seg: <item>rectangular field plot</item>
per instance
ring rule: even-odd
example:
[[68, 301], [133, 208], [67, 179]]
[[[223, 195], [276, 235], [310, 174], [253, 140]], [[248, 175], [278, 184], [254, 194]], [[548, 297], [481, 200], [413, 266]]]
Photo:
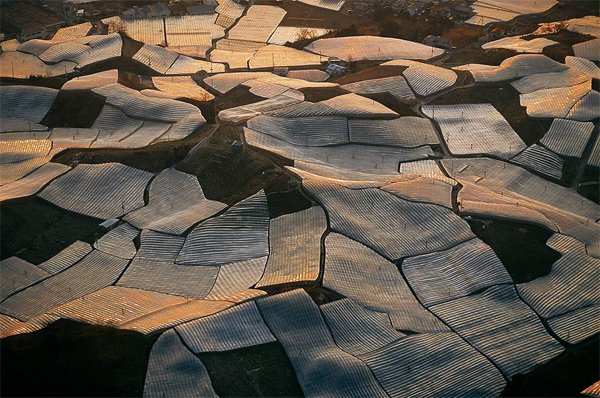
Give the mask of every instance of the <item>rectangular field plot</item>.
[[478, 25], [485, 25], [492, 22], [509, 21], [521, 15], [541, 13], [548, 10], [554, 6], [557, 2], [556, 0], [543, 0], [531, 2], [527, 1], [525, 2], [517, 0], [478, 0], [471, 6], [475, 14], [466, 22]]
[[299, 212], [281, 216], [270, 221], [269, 237], [270, 245], [270, 251], [264, 274], [256, 286], [257, 287], [304, 281], [313, 281], [318, 278], [320, 270], [321, 244], [321, 237], [327, 228], [326, 216], [322, 208], [316, 206], [309, 209]]
[[260, 290], [249, 289], [256, 284], [264, 273], [267, 257], [265, 256], [258, 258], [254, 258], [228, 264], [221, 265], [215, 282], [212, 288], [206, 297], [209, 300], [224, 300], [234, 302], [242, 302], [263, 294]]
[[456, 81], [458, 76], [454, 71], [440, 67], [424, 63], [407, 60], [395, 60], [381, 64], [384, 66], [403, 66], [408, 67], [402, 73], [407, 80], [410, 87], [417, 95], [424, 96], [428, 96], [453, 86]]
[[293, 48], [271, 44], [260, 48], [253, 54], [249, 61], [248, 65], [250, 69], [272, 68], [279, 67], [295, 67], [318, 66], [326, 60], [318, 55], [305, 51], [298, 50]]
[[562, 340], [570, 344], [576, 344], [600, 332], [600, 306], [596, 304], [591, 306], [579, 309], [554, 317], [548, 319], [548, 325], [557, 336]]
[[504, 375], [509, 378], [516, 374], [526, 373], [536, 366], [544, 363], [561, 354], [564, 350], [562, 346], [548, 334], [539, 319], [529, 307], [519, 299], [513, 285], [491, 287], [481, 293], [451, 301], [431, 307], [432, 311], [442, 319], [454, 330], [497, 365]]
[[80, 241], [76, 241], [48, 260], [38, 265], [42, 269], [52, 274], [57, 273], [72, 266], [83, 258], [93, 250], [91, 246], [88, 243]]
[[195, 265], [221, 265], [261, 257], [268, 255], [268, 235], [269, 221], [266, 197], [263, 190], [233, 206], [222, 215], [204, 222], [195, 228], [188, 236], [176, 262], [180, 264]]
[[512, 284], [512, 279], [492, 249], [482, 241], [476, 238], [447, 250], [408, 258], [401, 264], [405, 277], [422, 304], [428, 307], [440, 303], [463, 297], [491, 286], [499, 284]]
[[580, 158], [589, 140], [594, 128], [594, 123], [590, 122], [581, 122], [559, 119], [555, 119], [547, 133], [540, 139], [540, 143], [556, 153], [567, 156]]
[[58, 94], [58, 90], [43, 87], [21, 86], [4, 86], [0, 88], [0, 95], [2, 99], [2, 107], [0, 107], [0, 117], [4, 118], [14, 118], [25, 119], [34, 123], [40, 123], [53, 104]]
[[413, 294], [408, 285], [394, 264], [388, 261], [369, 248], [340, 234], [332, 233], [326, 239], [326, 253], [325, 270], [323, 278], [323, 285], [351, 299], [360, 305], [370, 310], [389, 314], [394, 329], [418, 332], [437, 332], [449, 330], [445, 325], [422, 306]]
[[389, 93], [395, 98], [399, 100], [411, 101], [416, 99], [415, 98], [414, 94], [403, 76], [394, 76], [390, 77], [366, 80], [353, 83], [342, 85], [341, 88], [357, 94], [366, 94]]
[[260, 311], [271, 331], [282, 344], [293, 366], [300, 384], [305, 395], [310, 396], [349, 397], [383, 397], [387, 396], [367, 366], [357, 358], [341, 350], [335, 343], [323, 319], [319, 309], [309, 296], [302, 290], [296, 290], [263, 299], [257, 302]]
[[[141, 290], [121, 287], [109, 286], [78, 299], [52, 309], [50, 313], [64, 318], [91, 323], [148, 333], [153, 332], [196, 318], [209, 315], [228, 307], [230, 303], [211, 301], [191, 300], [180, 297]], [[178, 308], [189, 308], [191, 305], [201, 306], [205, 309], [201, 311], [190, 310], [187, 314]]]
[[58, 206], [71, 211], [102, 219], [108, 219], [123, 215], [144, 205], [144, 190], [152, 177], [151, 173], [136, 169], [116, 163], [107, 163], [105, 164], [93, 165], [81, 164], [66, 174], [52, 181], [38, 196]]
[[429, 146], [414, 148], [398, 148], [382, 146], [372, 146], [351, 144], [321, 147], [314, 147], [299, 145], [294, 145], [265, 134], [258, 133], [248, 128], [244, 128], [244, 137], [249, 145], [263, 149], [289, 159], [335, 167], [340, 169], [375, 174], [390, 174], [397, 173], [399, 162], [426, 159], [434, 154]]
[[525, 144], [500, 113], [490, 104], [465, 104], [463, 105], [454, 105], [438, 106], [430, 105], [422, 107], [423, 113], [437, 122], [440, 126], [445, 141], [452, 153], [457, 155], [478, 154], [490, 154], [505, 158], [512, 157], [525, 148]]
[[95, 248], [109, 254], [126, 259], [132, 259], [135, 255], [137, 250], [133, 240], [139, 235], [140, 231], [127, 223], [123, 223], [108, 232], [100, 238], [93, 244]]
[[266, 43], [285, 16], [286, 11], [279, 7], [262, 5], [252, 5], [247, 11], [245, 15], [228, 31], [228, 39], [239, 40], [247, 40]]
[[542, 53], [545, 48], [559, 43], [545, 38], [536, 38], [529, 40], [522, 39], [522, 36], [513, 36], [509, 37], [506, 37], [486, 43], [481, 47], [484, 49], [506, 49], [524, 53]]
[[430, 121], [425, 118], [407, 116], [389, 120], [376, 120], [354, 119], [348, 120], [349, 137], [351, 142], [359, 144], [380, 145], [403, 147], [415, 147], [434, 144], [439, 144], [436, 131]]
[[348, 122], [346, 118], [342, 117], [325, 117], [285, 118], [273, 117], [262, 115], [249, 120], [247, 124], [249, 128], [261, 133], [270, 135], [274, 137], [292, 144], [307, 146], [321, 146], [343, 144], [348, 143]]
[[186, 344], [195, 353], [233, 350], [276, 341], [266, 324], [254, 302], [249, 302], [231, 308], [220, 313], [177, 326], [176, 329]]
[[512, 162], [559, 180], [561, 179], [564, 165], [563, 159], [551, 151], [539, 145], [535, 144], [526, 149], [522, 152], [511, 159]]

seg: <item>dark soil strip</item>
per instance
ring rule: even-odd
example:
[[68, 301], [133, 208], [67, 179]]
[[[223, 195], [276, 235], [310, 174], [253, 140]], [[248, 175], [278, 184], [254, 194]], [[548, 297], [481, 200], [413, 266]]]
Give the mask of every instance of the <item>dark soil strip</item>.
[[289, 191], [274, 192], [267, 195], [270, 218], [275, 218], [286, 214], [298, 212], [312, 207], [312, 203], [297, 189]]
[[292, 366], [280, 342], [274, 342], [226, 352], [202, 353], [198, 355], [209, 372], [213, 387], [218, 395], [222, 397], [302, 397], [303, 393], [299, 384]]
[[96, 164], [111, 162], [116, 162], [147, 171], [155, 173], [163, 170], [172, 166], [185, 158], [192, 147], [200, 141], [209, 137], [215, 127], [211, 125], [205, 125], [189, 136], [182, 140], [170, 142], [161, 142], [144, 148], [136, 149], [112, 149], [108, 148], [90, 149], [86, 149], [76, 148], [63, 151], [54, 157], [51, 161], [68, 165], [75, 163]]
[[349, 92], [339, 87], [312, 87], [310, 88], [303, 88], [299, 90], [303, 93], [306, 101], [313, 102], [318, 102], [327, 100], [335, 97], [341, 95], [348, 94]]
[[491, 103], [504, 117], [525, 143], [528, 146], [538, 141], [547, 131], [552, 123], [552, 119], [539, 119], [527, 117], [526, 108], [521, 106], [518, 92], [507, 82], [487, 85], [480, 85], [458, 89], [435, 99], [428, 105], [474, 104], [472, 103]]
[[64, 77], [64, 75], [60, 76], [52, 77], [30, 77], [29, 79], [7, 78], [0, 78], [0, 86], [20, 85], [24, 85], [42, 87], [46, 87], [56, 89], [60, 89], [69, 79]]
[[53, 128], [60, 127], [87, 128], [91, 127], [103, 108], [105, 101], [104, 97], [89, 90], [61, 90], [58, 94], [51, 108], [40, 124]]
[[35, 197], [30, 197], [26, 199], [0, 203], [1, 223], [1, 258], [4, 259], [15, 255], [34, 264], [38, 264], [47, 260], [77, 240], [86, 241], [91, 244], [102, 233], [98, 224], [100, 220], [66, 211]]
[[548, 247], [544, 242], [553, 235], [553, 231], [535, 225], [495, 219], [468, 218], [467, 221], [475, 235], [491, 247], [499, 258], [513, 279], [515, 283], [525, 283], [550, 273], [553, 263], [561, 257], [559, 253]]
[[333, 80], [341, 85], [346, 84], [358, 82], [366, 80], [396, 76], [402, 75], [403, 71], [408, 67], [400, 66], [376, 66], [348, 75], [344, 76], [336, 80]]
[[600, 193], [599, 189], [600, 177], [600, 168], [596, 167], [588, 166], [585, 169], [581, 178], [579, 187], [577, 191], [582, 195], [600, 205]]
[[377, 94], [367, 94], [362, 96], [369, 98], [382, 104], [397, 113], [401, 116], [418, 116], [420, 115], [413, 110], [413, 105], [399, 100], [393, 96], [389, 93], [381, 93]]
[[12, 396], [32, 397], [37, 396], [67, 396], [138, 397], [142, 395], [149, 354], [158, 335], [146, 336], [135, 332], [91, 325], [65, 320], [59, 320], [46, 328], [37, 332], [5, 338], [0, 341], [1, 375], [1, 395], [5, 397]]
[[600, 373], [600, 360], [599, 356], [600, 350], [600, 338], [597, 334], [589, 339], [573, 347], [567, 349], [565, 353], [546, 364], [537, 367], [530, 373], [523, 375], [516, 375], [507, 385], [502, 394], [505, 397], [573, 397], [580, 396], [580, 392], [598, 380]]
[[275, 192], [288, 191], [295, 188], [297, 184], [282, 170], [280, 166], [292, 164], [280, 158], [280, 164], [275, 164], [271, 158], [245, 145], [241, 147], [242, 133], [241, 127], [235, 126], [220, 126], [208, 141], [190, 156], [175, 166], [179, 170], [197, 176], [207, 198], [224, 202], [232, 205], [262, 189], [268, 194]]
[[[218, 96], [215, 100], [215, 105], [217, 114], [221, 110], [233, 108], [239, 106], [246, 105], [264, 100], [265, 98], [260, 97], [250, 93], [249, 88], [245, 86], [239, 85], [224, 94], [217, 94]], [[214, 93], [216, 91], [210, 90]]]
[[303, 289], [312, 299], [319, 306], [345, 298], [342, 294], [322, 286], [318, 280], [313, 282], [303, 282], [289, 283], [278, 285], [263, 287], [259, 289], [266, 291], [270, 295], [274, 295], [298, 289]]

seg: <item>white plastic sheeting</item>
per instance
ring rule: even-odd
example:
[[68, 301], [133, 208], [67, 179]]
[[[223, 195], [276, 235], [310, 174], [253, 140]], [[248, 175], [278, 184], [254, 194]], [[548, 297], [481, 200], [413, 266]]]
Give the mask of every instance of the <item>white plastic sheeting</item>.
[[358, 356], [373, 351], [393, 342], [405, 336], [404, 334], [393, 329], [388, 315], [383, 313], [375, 312], [362, 307], [350, 299], [346, 298], [325, 304], [320, 307], [327, 324], [337, 345], [345, 351], [355, 356]]
[[152, 177], [150, 173], [117, 163], [93, 164], [80, 164], [72, 170], [51, 182], [38, 196], [62, 208], [96, 218], [107, 219], [121, 216], [144, 205], [144, 190]]
[[183, 344], [174, 330], [169, 330], [162, 334], [153, 347], [150, 353], [143, 394], [144, 398], [181, 397], [191, 397], [198, 396], [216, 398], [217, 396], [212, 386], [208, 372], [203, 363], [188, 350]]
[[314, 179], [303, 180], [304, 187], [318, 200], [328, 213], [332, 230], [346, 235], [370, 247], [391, 260], [446, 249], [473, 237], [472, 233], [466, 222], [447, 209], [436, 205], [410, 202], [378, 189], [349, 189], [336, 184]]
[[0, 304], [0, 312], [13, 316], [21, 320], [28, 320], [44, 313], [54, 307], [79, 298], [114, 283], [127, 266], [129, 261], [95, 250], [80, 261], [66, 270], [48, 278], [10, 297]]
[[342, 37], [322, 39], [317, 40], [308, 45], [305, 49], [314, 53], [339, 58], [345, 61], [378, 60], [405, 59], [421, 59], [426, 60], [443, 54], [445, 50], [401, 39], [372, 36], [352, 36], [350, 37]]
[[321, 238], [327, 227], [327, 218], [322, 208], [316, 206], [296, 213], [287, 214], [271, 220], [269, 229], [270, 251], [264, 274], [256, 286], [265, 286], [304, 281], [313, 281], [318, 278], [320, 270], [321, 248]]
[[368, 248], [342, 235], [335, 233], [330, 233], [325, 242], [326, 252], [325, 269], [323, 279], [323, 285], [351, 299], [361, 306], [371, 310], [388, 314], [395, 329], [419, 332], [438, 332], [448, 330], [446, 326], [419, 303], [406, 282], [395, 265]]
[[527, 148], [522, 152], [511, 159], [512, 162], [551, 177], [561, 180], [564, 163], [563, 159], [551, 151], [546, 148], [536, 144], [535, 144]]
[[127, 214], [124, 220], [139, 228], [143, 228], [171, 234], [182, 234], [194, 224], [203, 221], [224, 209], [226, 205], [222, 203], [206, 199], [199, 183], [196, 177], [179, 171], [170, 167], [158, 174], [150, 184], [148, 205]]
[[236, 262], [261, 257], [268, 255], [268, 236], [269, 220], [266, 196], [262, 190], [257, 193], [233, 206], [222, 215], [204, 222], [199, 225], [187, 236], [186, 241], [177, 259], [177, 263], [189, 265], [218, 265]]
[[47, 163], [29, 174], [18, 180], [0, 187], [0, 202], [17, 198], [33, 195], [43, 188], [47, 184], [54, 179], [70, 170], [70, 167], [57, 163]]
[[497, 284], [512, 284], [512, 279], [492, 249], [482, 241], [476, 238], [446, 250], [408, 258], [402, 264], [402, 269], [405, 276], [420, 302], [427, 307], [468, 295]]
[[491, 287], [481, 293], [447, 302], [431, 307], [432, 311], [446, 322], [455, 331], [459, 334], [496, 364], [506, 377], [510, 378], [516, 374], [526, 373], [535, 367], [544, 363], [561, 354], [564, 350], [562, 346], [547, 333], [540, 320], [530, 308], [519, 299], [514, 286], [509, 285]]
[[233, 350], [276, 341], [276, 340], [263, 319], [257, 307], [255, 302], [247, 302], [229, 309], [217, 314], [177, 326], [176, 330], [181, 336], [186, 345], [195, 353]]
[[479, 154], [489, 154], [504, 158], [512, 157], [525, 148], [525, 144], [502, 115], [492, 104], [463, 104], [461, 105], [429, 105], [422, 107], [423, 113], [437, 122], [440, 126], [443, 137], [450, 151], [456, 155]]
[[424, 63], [407, 60], [394, 60], [382, 64], [382, 66], [404, 66], [408, 67], [402, 73], [407, 80], [411, 88], [417, 95], [424, 96], [428, 96], [453, 86], [458, 77], [454, 71], [437, 66]]
[[367, 364], [390, 397], [425, 396], [456, 396], [469, 397], [496, 396], [500, 395], [506, 383], [501, 374], [488, 360], [454, 333], [433, 333], [408, 336], [373, 352], [361, 356], [362, 360]]
[[590, 122], [581, 122], [559, 119], [554, 119], [550, 128], [546, 134], [541, 138], [539, 142], [554, 152], [563, 155], [580, 158], [582, 155], [594, 128], [594, 123]]
[[256, 301], [258, 306], [271, 331], [283, 346], [294, 368], [299, 383], [306, 396], [353, 397], [383, 397], [387, 396], [365, 363], [337, 347], [323, 319], [318, 307], [303, 290], [295, 290]]

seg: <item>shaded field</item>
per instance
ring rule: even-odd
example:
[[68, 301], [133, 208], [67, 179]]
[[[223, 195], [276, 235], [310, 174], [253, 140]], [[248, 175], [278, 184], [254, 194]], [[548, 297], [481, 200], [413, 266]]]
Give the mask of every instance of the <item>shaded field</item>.
[[45, 201], [34, 197], [0, 203], [0, 212], [2, 217], [1, 228], [1, 258], [4, 259], [15, 255], [34, 264], [38, 264], [47, 260], [77, 240], [81, 240], [91, 243], [102, 234], [98, 225], [101, 220], [63, 210]]
[[112, 396], [133, 397], [142, 395], [149, 354], [158, 335], [146, 336], [135, 332], [85, 324], [66, 320], [59, 320], [42, 330], [28, 334], [13, 336], [0, 340], [1, 376], [1, 395], [29, 397], [38, 396]]
[[407, 67], [403, 66], [373, 66], [348, 75], [346, 75], [336, 79], [332, 79], [331, 81], [339, 83], [340, 85], [353, 83], [365, 80], [388, 77], [397, 76], [401, 75]]
[[515, 283], [525, 283], [550, 273], [553, 263], [562, 256], [558, 253], [544, 244], [554, 233], [546, 228], [530, 224], [494, 219], [469, 218], [467, 220], [474, 234], [492, 248], [511, 276]]
[[507, 385], [502, 394], [503, 397], [571, 397], [580, 396], [580, 392], [598, 380], [600, 372], [600, 335], [596, 335], [573, 347], [569, 347], [562, 355], [524, 375], [515, 375]]
[[89, 90], [71, 90], [65, 91], [61, 90], [58, 94], [51, 108], [40, 124], [50, 127], [63, 127], [86, 128], [91, 127], [103, 108], [106, 100], [104, 97]]
[[600, 203], [600, 168], [589, 166], [588, 165], [585, 169], [580, 181], [580, 185], [577, 191], [580, 194], [596, 203]]
[[274, 342], [225, 352], [200, 353], [199, 356], [209, 372], [213, 386], [217, 394], [222, 397], [246, 397], [250, 396], [263, 397], [302, 397], [303, 394], [292, 366], [280, 342]]

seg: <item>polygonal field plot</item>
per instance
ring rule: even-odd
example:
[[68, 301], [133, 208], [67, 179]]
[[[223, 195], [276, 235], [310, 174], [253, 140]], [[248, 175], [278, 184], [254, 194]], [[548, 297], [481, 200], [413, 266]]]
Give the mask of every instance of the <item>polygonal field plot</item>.
[[445, 141], [452, 153], [456, 155], [479, 154], [489, 154], [504, 158], [512, 157], [525, 148], [524, 143], [500, 113], [490, 104], [465, 104], [463, 105], [430, 105], [422, 107], [423, 113], [437, 122], [440, 126]]
[[271, 331], [281, 343], [294, 368], [296, 375], [304, 393], [308, 396], [354, 397], [383, 397], [387, 396], [369, 369], [364, 362], [340, 349], [335, 343], [327, 326], [323, 319], [318, 307], [302, 289], [292, 291], [262, 299], [257, 302], [260, 311]]
[[121, 216], [144, 205], [144, 190], [152, 177], [151, 173], [136, 169], [116, 163], [107, 163], [95, 165], [81, 164], [66, 174], [52, 181], [38, 196], [62, 208], [96, 218], [107, 219]]
[[445, 325], [422, 306], [413, 294], [395, 265], [365, 246], [337, 233], [331, 233], [326, 240], [326, 253], [325, 270], [323, 278], [323, 285], [351, 299], [361, 306], [371, 310], [388, 314], [395, 329], [419, 332], [437, 332], [449, 330]]
[[453, 329], [496, 364], [507, 378], [519, 373], [525, 373], [537, 366], [546, 362], [562, 353], [565, 349], [548, 334], [539, 319], [529, 307], [519, 299], [514, 286], [509, 285], [491, 287], [481, 293], [454, 300], [431, 307], [432, 311], [442, 319]]
[[312, 208], [299, 212], [281, 216], [270, 221], [269, 239], [270, 243], [270, 253], [264, 274], [256, 285], [257, 287], [304, 281], [312, 281], [318, 278], [320, 270], [321, 248], [321, 237], [327, 227], [326, 215], [320, 207], [312, 207]]

